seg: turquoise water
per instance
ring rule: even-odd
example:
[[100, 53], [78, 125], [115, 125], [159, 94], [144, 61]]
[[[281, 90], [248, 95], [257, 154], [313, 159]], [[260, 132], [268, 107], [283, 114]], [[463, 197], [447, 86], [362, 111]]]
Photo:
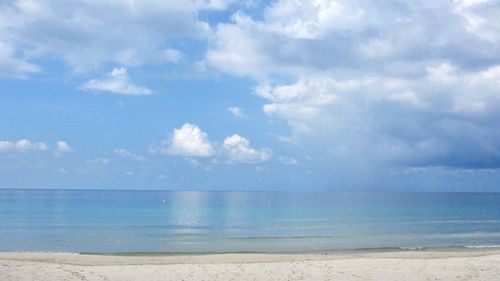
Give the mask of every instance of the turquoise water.
[[500, 245], [500, 193], [362, 193], [310, 192], [217, 192], [50, 190], [0, 190], [0, 251], [57, 251], [70, 252], [125, 253], [153, 252], [164, 253], [197, 252], [299, 252], [359, 249], [441, 247], [461, 246], [468, 247], [487, 247]]

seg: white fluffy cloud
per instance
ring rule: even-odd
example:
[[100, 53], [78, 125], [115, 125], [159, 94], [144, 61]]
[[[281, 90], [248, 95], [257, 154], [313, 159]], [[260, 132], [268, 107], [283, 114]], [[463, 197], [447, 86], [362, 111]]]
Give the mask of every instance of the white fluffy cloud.
[[[174, 129], [171, 137], [165, 140], [158, 146], [152, 148], [152, 152], [158, 152], [172, 156], [195, 157], [200, 157], [204, 158], [217, 156], [222, 158], [226, 158], [229, 163], [260, 163], [268, 161], [272, 155], [272, 151], [266, 148], [256, 149], [250, 146], [249, 140], [236, 134], [225, 138], [221, 146], [213, 143], [209, 139], [207, 133], [203, 132], [199, 127], [193, 124], [186, 123], [180, 128]], [[191, 165], [196, 166], [200, 164], [197, 160], [189, 159]], [[128, 156], [129, 154], [125, 151], [119, 150], [114, 153]]]
[[256, 94], [267, 99], [272, 102], [263, 106], [263, 111], [272, 116], [277, 116], [285, 118], [294, 129], [295, 133], [301, 132], [306, 133], [309, 129], [309, 122], [314, 122], [315, 119], [320, 117], [324, 108], [335, 103], [336, 97], [329, 88], [337, 84], [336, 82], [328, 79], [324, 80], [315, 80], [299, 81], [295, 84], [289, 85], [272, 86], [268, 84], [261, 84], [256, 90]]
[[71, 147], [64, 141], [60, 140], [61, 141], [57, 141], [56, 146], [54, 153], [54, 154], [56, 157], [60, 157], [72, 151]]
[[294, 38], [307, 39], [314, 39], [327, 36], [332, 32], [339, 31], [344, 32], [359, 28], [363, 23], [363, 17], [365, 13], [362, 7], [356, 6], [355, 2], [337, 1], [277, 1], [270, 6], [264, 13], [265, 20], [269, 25], [269, 29], [281, 33]]
[[140, 96], [153, 94], [153, 91], [145, 87], [136, 86], [131, 82], [129, 77], [125, 68], [121, 67], [122, 68], [114, 68], [105, 78], [101, 79], [93, 79], [86, 82], [81, 88], [84, 90], [102, 92], [110, 92], [115, 94], [128, 95]]
[[243, 115], [243, 111], [240, 107], [232, 106], [227, 108], [228, 110], [233, 116], [238, 117], [242, 117]]
[[114, 152], [117, 156], [127, 159], [130, 159], [136, 161], [142, 161], [146, 160], [146, 158], [142, 156], [131, 152], [123, 148], [121, 148], [114, 150]]
[[191, 157], [210, 157], [215, 154], [215, 150], [206, 133], [202, 131], [199, 127], [193, 124], [186, 123], [180, 128], [173, 130], [173, 134], [171, 138], [162, 142], [162, 147], [158, 149], [160, 151], [169, 155]]
[[49, 147], [48, 145], [42, 142], [39, 142], [33, 143], [29, 140], [25, 139], [21, 139], [17, 141], [0, 141], [0, 152], [6, 152], [13, 151], [17, 152], [36, 151], [46, 151], [50, 148]]
[[272, 154], [270, 149], [261, 149], [259, 150], [251, 147], [249, 140], [236, 134], [235, 134], [224, 139], [223, 148], [230, 162], [239, 163], [260, 163], [269, 160]]
[[[179, 2], [174, 0], [164, 1], [141, 0], [127, 1], [80, 1], [76, 2], [37, 0], [13, 0], [0, 2], [0, 40], [11, 46], [15, 53], [25, 53], [25, 58], [14, 61], [23, 76], [39, 69], [25, 60], [49, 56], [61, 59], [75, 71], [83, 71], [93, 69], [106, 63], [133, 66], [148, 62], [160, 61], [166, 57], [175, 60], [179, 55], [168, 51], [165, 55], [164, 51], [173, 38], [205, 38], [210, 31], [206, 23], [198, 19], [198, 14], [204, 10], [218, 10], [227, 8], [229, 0], [211, 1], [196, 0]], [[13, 63], [11, 55], [10, 61], [0, 60], [0, 70]]]
[[[42, 152], [47, 151], [51, 148], [49, 145], [43, 142], [33, 142], [27, 139], [22, 139], [15, 141], [0, 141], [0, 152], [20, 152], [37, 151]], [[72, 151], [71, 147], [64, 141], [60, 140], [61, 141], [57, 141], [53, 150], [54, 157], [60, 157]]]
[[326, 71], [332, 75], [346, 77], [356, 75], [360, 72], [390, 75], [414, 75], [423, 74], [426, 64], [438, 60], [446, 60], [458, 65], [465, 65], [473, 67], [498, 62], [500, 31], [495, 21], [500, 13], [500, 7], [496, 1], [486, 1], [470, 4], [460, 1], [435, 2], [421, 1], [406, 3], [395, 1], [376, 2], [372, 1], [275, 1], [263, 11], [263, 18], [255, 19], [241, 12], [234, 14], [230, 23], [218, 24], [213, 42], [206, 55], [206, 61], [211, 65], [223, 71], [237, 75], [248, 75], [262, 79], [274, 74], [302, 75]]

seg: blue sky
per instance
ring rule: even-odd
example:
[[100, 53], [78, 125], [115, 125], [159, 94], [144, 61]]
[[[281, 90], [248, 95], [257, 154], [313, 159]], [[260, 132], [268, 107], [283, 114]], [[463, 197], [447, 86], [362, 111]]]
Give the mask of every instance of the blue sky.
[[226, 0], [172, 1], [20, 1], [0, 1], [0, 188], [96, 188], [222, 190], [287, 190], [500, 191], [500, 38], [500, 2], [484, 0], [440, 1], [235, 1]]

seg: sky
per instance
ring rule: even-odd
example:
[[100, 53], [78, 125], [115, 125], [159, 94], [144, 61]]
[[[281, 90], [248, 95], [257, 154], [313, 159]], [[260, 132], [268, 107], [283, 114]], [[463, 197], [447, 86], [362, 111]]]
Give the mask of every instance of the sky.
[[500, 6], [500, 1], [488, 0], [411, 1], [325, 1], [319, 0], [257, 1], [205, 0], [182, 1], [120, 0], [101, 1], [0, 0], [0, 188], [62, 188], [216, 190], [459, 191], [500, 191]]

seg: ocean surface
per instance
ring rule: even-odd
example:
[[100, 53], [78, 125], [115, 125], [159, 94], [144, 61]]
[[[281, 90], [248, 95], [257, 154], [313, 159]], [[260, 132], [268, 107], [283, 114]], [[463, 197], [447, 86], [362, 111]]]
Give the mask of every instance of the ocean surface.
[[495, 247], [500, 245], [500, 193], [348, 193], [326, 192], [190, 192], [168, 191], [108, 191], [86, 190], [7, 190], [0, 190], [0, 251], [43, 251], [109, 253], [160, 253], [259, 252], [319, 252], [360, 249], [412, 249], [440, 247]]

